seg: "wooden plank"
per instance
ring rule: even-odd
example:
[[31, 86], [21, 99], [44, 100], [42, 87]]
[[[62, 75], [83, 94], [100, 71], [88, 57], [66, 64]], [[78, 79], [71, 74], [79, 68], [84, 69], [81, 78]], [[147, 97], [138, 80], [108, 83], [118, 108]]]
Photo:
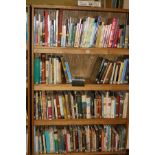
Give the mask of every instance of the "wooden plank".
[[34, 90], [48, 90], [46, 91], [50, 90], [53, 91], [51, 90], [55, 91], [53, 90], [57, 91], [72, 90], [78, 90], [76, 91], [80, 90], [78, 91], [83, 90], [110, 90], [114, 91], [129, 90], [129, 86], [127, 85], [122, 85], [124, 84], [120, 85], [104, 84], [87, 84], [84, 86], [73, 86], [70, 84], [41, 84], [37, 85], [34, 85]]
[[67, 48], [57, 47], [47, 47], [35, 46], [34, 49], [34, 53], [46, 53], [47, 55], [47, 53], [51, 54], [49, 53], [58, 54], [90, 54], [88, 55], [92, 54], [94, 55], [97, 54], [113, 55], [129, 55], [129, 49], [115, 48], [71, 48], [65, 47]]
[[101, 118], [99, 119], [61, 119], [45, 120], [36, 120], [34, 121], [34, 125], [38, 126], [43, 125], [54, 125], [58, 126], [65, 125], [87, 125], [100, 124], [104, 125], [117, 124], [127, 124], [128, 120], [127, 119], [119, 118]]
[[[111, 151], [107, 152], [106, 151], [104, 152], [79, 152], [65, 153], [60, 153], [57, 155], [109, 155], [114, 154], [112, 155], [116, 154], [115, 155], [125, 154], [127, 152], [124, 150], [120, 151], [116, 151], [110, 152]], [[51, 153], [49, 154], [32, 154], [35, 155], [55, 155], [55, 153]]]
[[70, 6], [56, 5], [32, 5], [33, 8], [37, 8], [50, 9], [58, 9], [69, 10], [73, 10], [88, 11], [95, 11], [99, 12], [97, 11], [108, 12], [113, 12], [124, 13], [128, 13], [129, 11], [129, 9], [125, 9], [111, 8], [96, 7], [86, 7], [74, 6]]

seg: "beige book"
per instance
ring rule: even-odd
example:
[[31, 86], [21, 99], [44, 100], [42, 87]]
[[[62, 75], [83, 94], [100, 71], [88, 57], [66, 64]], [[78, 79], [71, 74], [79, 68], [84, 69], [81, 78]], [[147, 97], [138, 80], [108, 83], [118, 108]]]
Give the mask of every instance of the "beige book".
[[124, 62], [121, 62], [121, 65], [119, 71], [119, 75], [117, 83], [118, 84], [122, 83], [121, 82], [122, 73], [124, 66]]

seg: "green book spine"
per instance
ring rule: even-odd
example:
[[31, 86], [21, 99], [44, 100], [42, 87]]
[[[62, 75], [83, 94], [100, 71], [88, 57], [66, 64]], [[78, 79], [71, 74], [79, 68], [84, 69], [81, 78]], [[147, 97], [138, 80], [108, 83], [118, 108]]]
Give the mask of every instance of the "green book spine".
[[35, 84], [39, 84], [40, 82], [40, 58], [38, 55], [36, 58], [35, 56], [34, 63], [34, 82]]

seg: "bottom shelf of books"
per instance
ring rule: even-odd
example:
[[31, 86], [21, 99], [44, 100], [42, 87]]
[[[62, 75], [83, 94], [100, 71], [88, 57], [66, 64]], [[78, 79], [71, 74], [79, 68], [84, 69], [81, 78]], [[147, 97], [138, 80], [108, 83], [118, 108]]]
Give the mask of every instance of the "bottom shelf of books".
[[34, 130], [34, 153], [37, 154], [53, 154], [57, 153], [64, 154], [82, 154], [80, 153], [87, 154], [120, 154], [125, 153], [126, 143], [126, 127], [122, 125], [87, 125], [83, 126], [58, 126], [60, 127], [52, 126], [43, 126], [35, 127]]

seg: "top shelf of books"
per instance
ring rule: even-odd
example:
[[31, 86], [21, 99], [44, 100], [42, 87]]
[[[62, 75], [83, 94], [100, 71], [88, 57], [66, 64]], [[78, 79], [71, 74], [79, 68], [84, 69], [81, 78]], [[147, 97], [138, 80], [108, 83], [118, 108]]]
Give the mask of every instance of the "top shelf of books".
[[129, 11], [129, 9], [123, 9], [115, 8], [111, 8], [95, 7], [87, 7], [81, 6], [83, 7], [77, 6], [63, 6], [59, 5], [61, 6], [57, 5], [32, 5], [33, 8], [48, 9], [55, 9], [70, 10], [77, 10], [86, 11], [90, 11], [105, 12], [113, 12], [124, 13], [128, 13]]

